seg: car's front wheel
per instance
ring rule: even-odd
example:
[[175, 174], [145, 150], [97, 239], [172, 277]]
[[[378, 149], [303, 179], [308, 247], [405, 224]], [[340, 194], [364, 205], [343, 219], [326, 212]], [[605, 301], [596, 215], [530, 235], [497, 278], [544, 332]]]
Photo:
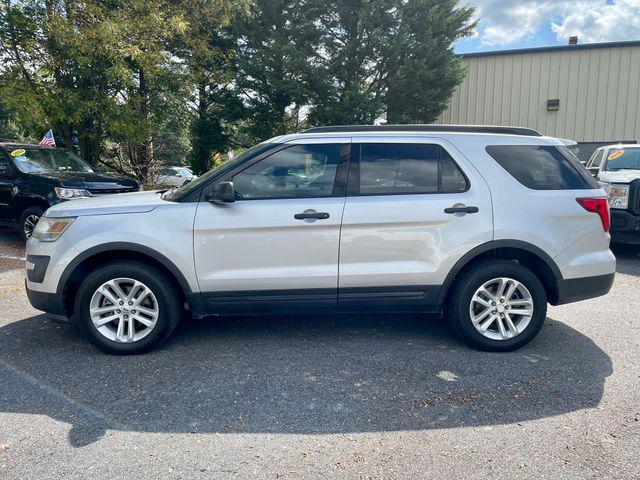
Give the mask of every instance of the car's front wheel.
[[20, 217], [18, 224], [19, 233], [23, 240], [27, 240], [32, 235], [36, 225], [44, 212], [42, 208], [35, 206], [29, 207], [23, 211]]
[[540, 330], [545, 320], [547, 308], [547, 299], [545, 290], [537, 276], [523, 265], [507, 260], [495, 259], [478, 264], [462, 274], [451, 293], [449, 305], [449, 320], [456, 333], [467, 343], [480, 349], [492, 351], [509, 351], [519, 348], [532, 340]]
[[137, 261], [116, 261], [99, 267], [88, 275], [77, 291], [74, 309], [77, 325], [89, 341], [104, 351], [117, 354], [129, 354], [140, 353], [149, 349], [168, 337], [174, 329], [180, 319], [182, 310], [179, 292], [173, 281], [167, 274], [151, 265]]

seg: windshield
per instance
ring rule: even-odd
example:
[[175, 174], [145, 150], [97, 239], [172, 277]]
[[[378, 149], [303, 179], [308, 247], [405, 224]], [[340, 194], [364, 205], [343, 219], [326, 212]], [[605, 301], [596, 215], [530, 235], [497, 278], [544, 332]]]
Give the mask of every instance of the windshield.
[[94, 171], [89, 165], [76, 156], [69, 152], [61, 150], [32, 147], [22, 147], [13, 149], [10, 153], [18, 169], [25, 173], [50, 173], [73, 172], [85, 172], [89, 173]]
[[606, 162], [604, 169], [608, 171], [623, 170], [633, 169], [634, 170], [640, 170], [640, 148], [614, 148], [609, 150], [606, 158]]
[[249, 157], [262, 150], [273, 147], [273, 144], [266, 144], [262, 143], [248, 149], [233, 160], [225, 162], [217, 166], [190, 182], [180, 187], [171, 189], [162, 195], [163, 200], [174, 201], [180, 198], [188, 195], [195, 191], [202, 186], [206, 184], [209, 180], [220, 172], [236, 165], [242, 162]]

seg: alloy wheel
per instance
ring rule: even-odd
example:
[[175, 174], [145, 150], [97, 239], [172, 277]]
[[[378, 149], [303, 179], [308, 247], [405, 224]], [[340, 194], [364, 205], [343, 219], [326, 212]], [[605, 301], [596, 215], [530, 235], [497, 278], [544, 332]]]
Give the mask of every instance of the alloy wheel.
[[35, 227], [38, 222], [40, 217], [38, 215], [32, 214], [26, 217], [24, 222], [24, 226], [23, 227], [25, 236], [27, 239], [31, 237], [35, 228]]
[[104, 283], [95, 290], [90, 302], [90, 317], [96, 330], [102, 335], [112, 341], [122, 343], [130, 343], [138, 341], [149, 335], [156, 326], [160, 312], [158, 302], [151, 289], [138, 280], [127, 278], [115, 278]]
[[522, 283], [514, 279], [502, 277], [492, 279], [480, 286], [474, 294], [471, 300], [469, 310], [471, 321], [478, 332], [484, 336], [493, 340], [508, 340], [522, 333], [528, 326], [533, 316], [534, 308], [532, 295]]

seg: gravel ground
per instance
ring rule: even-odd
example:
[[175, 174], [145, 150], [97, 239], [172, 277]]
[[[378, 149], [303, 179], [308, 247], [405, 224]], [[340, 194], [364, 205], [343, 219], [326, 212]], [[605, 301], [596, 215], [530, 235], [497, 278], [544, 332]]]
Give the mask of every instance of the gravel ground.
[[23, 291], [22, 246], [14, 234], [0, 233], [0, 479], [225, 478], [345, 478], [368, 479], [411, 478], [505, 478], [640, 478], [637, 462], [640, 455], [640, 249], [618, 248], [619, 265], [614, 290], [606, 297], [551, 309], [542, 333], [529, 346], [507, 355], [477, 352], [458, 344], [442, 320], [402, 316], [221, 318], [184, 324], [164, 347], [145, 355], [125, 358], [103, 355], [84, 342], [69, 324], [51, 321], [30, 307]]

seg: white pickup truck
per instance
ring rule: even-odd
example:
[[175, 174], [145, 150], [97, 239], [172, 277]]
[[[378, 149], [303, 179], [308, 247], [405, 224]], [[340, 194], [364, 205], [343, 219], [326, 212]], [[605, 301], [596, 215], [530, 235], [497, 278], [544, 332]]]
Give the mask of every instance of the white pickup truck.
[[598, 148], [593, 154], [586, 165], [588, 169], [608, 192], [611, 211], [611, 235], [614, 242], [640, 245], [640, 144], [617, 144]]

